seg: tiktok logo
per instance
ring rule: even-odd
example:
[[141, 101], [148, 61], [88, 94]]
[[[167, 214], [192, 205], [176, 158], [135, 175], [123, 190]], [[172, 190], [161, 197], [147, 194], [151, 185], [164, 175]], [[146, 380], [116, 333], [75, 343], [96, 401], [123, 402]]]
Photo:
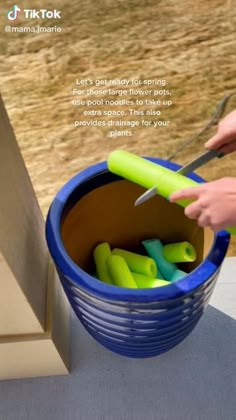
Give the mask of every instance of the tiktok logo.
[[11, 9], [7, 12], [7, 16], [8, 20], [9, 20], [13, 21], [17, 19], [21, 10], [17, 5], [14, 5], [12, 9]]

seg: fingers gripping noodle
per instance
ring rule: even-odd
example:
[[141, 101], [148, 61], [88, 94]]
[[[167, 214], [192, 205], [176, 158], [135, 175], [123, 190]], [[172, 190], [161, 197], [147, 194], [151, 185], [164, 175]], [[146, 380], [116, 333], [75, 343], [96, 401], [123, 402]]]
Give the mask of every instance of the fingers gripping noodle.
[[[126, 179], [135, 183], [147, 189], [157, 186], [158, 188], [158, 194], [168, 199], [171, 194], [177, 191], [185, 188], [198, 186], [199, 184], [193, 180], [159, 165], [129, 152], [121, 150], [115, 150], [109, 156], [107, 162], [109, 170], [113, 173], [121, 176]], [[185, 207], [193, 201], [191, 200], [180, 200], [176, 203], [184, 207]], [[227, 231], [232, 234], [236, 235], [236, 227], [229, 227]]]

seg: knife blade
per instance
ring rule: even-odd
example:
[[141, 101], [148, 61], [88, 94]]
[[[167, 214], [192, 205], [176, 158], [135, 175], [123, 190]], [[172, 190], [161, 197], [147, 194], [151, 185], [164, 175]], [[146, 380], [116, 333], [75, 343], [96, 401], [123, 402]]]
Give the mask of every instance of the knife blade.
[[[218, 150], [210, 150], [206, 152], [205, 152], [178, 170], [176, 172], [182, 175], [186, 175], [192, 172], [196, 169], [202, 166], [213, 159], [217, 157], [219, 158], [224, 156], [224, 154]], [[137, 206], [141, 204], [158, 194], [158, 187], [154, 186], [148, 190], [138, 198], [135, 202], [135, 206]]]

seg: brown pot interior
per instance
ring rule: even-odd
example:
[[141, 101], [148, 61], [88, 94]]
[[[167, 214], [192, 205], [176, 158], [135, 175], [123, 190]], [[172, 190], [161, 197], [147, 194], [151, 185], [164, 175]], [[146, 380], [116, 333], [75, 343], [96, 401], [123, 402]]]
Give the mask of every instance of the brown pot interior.
[[140, 241], [145, 239], [158, 238], [165, 244], [182, 241], [189, 241], [197, 250], [197, 260], [192, 263], [185, 263], [178, 266], [185, 271], [189, 272], [199, 265], [206, 256], [212, 246], [214, 238], [213, 232], [209, 229], [200, 228], [195, 221], [191, 220], [184, 215], [184, 209], [178, 205], [170, 203], [160, 196], [154, 197], [138, 207], [133, 206], [135, 201], [145, 190], [141, 187], [126, 180], [118, 180], [96, 188], [85, 195], [70, 209], [62, 220], [61, 227], [61, 232], [63, 243], [68, 254], [79, 267], [91, 274], [94, 273], [93, 250], [100, 242], [108, 242], [112, 248], [118, 247], [146, 255]]

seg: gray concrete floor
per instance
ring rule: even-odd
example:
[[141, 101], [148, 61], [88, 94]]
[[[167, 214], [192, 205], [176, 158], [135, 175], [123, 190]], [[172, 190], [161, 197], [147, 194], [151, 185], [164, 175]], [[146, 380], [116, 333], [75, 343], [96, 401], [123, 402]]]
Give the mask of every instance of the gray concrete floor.
[[131, 420], [236, 420], [236, 258], [226, 258], [216, 287], [206, 312], [190, 336], [181, 344], [166, 354], [155, 358], [140, 360], [133, 360], [113, 354], [96, 343], [80, 325], [79, 321], [72, 314], [72, 371], [69, 377], [61, 377], [39, 378], [26, 380], [6, 381], [0, 383], [0, 420]]

